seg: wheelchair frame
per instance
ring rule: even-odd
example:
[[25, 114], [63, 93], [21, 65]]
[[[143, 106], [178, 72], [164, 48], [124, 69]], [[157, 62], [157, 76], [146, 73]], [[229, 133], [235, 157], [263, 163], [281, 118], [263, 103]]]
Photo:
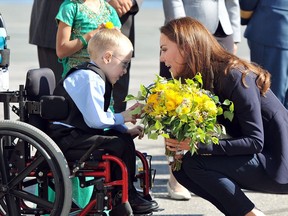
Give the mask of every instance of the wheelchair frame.
[[[110, 211], [110, 215], [121, 215], [121, 209], [113, 207], [112, 203], [111, 190], [116, 186], [120, 186], [122, 190], [121, 204], [125, 206], [128, 201], [128, 176], [126, 167], [122, 160], [114, 156], [106, 154], [102, 155], [99, 161], [89, 161], [89, 152], [77, 161], [73, 161], [68, 163], [63, 153], [54, 141], [43, 131], [32, 125], [27, 123], [30, 113], [41, 115], [41, 102], [28, 100], [27, 92], [23, 85], [19, 85], [19, 90], [15, 91], [0, 92], [0, 100], [3, 104], [4, 112], [4, 120], [0, 120], [0, 215], [8, 215], [12, 216], [19, 215], [43, 215], [48, 214], [53, 216], [77, 215], [82, 216], [91, 214], [96, 215], [102, 215], [105, 210]], [[85, 178], [81, 178], [80, 185], [83, 187], [94, 185], [95, 197], [84, 208], [80, 208], [77, 204], [72, 201], [72, 187], [70, 178], [79, 177], [94, 177], [94, 180], [86, 181]], [[143, 182], [142, 194], [147, 199], [152, 199], [150, 195], [150, 191], [155, 174], [155, 170], [153, 175], [151, 167], [151, 155], [148, 161], [143, 153], [136, 151], [137, 155], [143, 166], [143, 171], [135, 175], [135, 181], [139, 181]], [[110, 163], [115, 163], [122, 169], [122, 179], [114, 181], [111, 180], [111, 176]], [[13, 102], [19, 106], [12, 105], [12, 111], [18, 115], [20, 121], [14, 121], [10, 120], [10, 106]], [[51, 198], [51, 190], [55, 193], [54, 198]], [[92, 147], [89, 151], [93, 151]]]

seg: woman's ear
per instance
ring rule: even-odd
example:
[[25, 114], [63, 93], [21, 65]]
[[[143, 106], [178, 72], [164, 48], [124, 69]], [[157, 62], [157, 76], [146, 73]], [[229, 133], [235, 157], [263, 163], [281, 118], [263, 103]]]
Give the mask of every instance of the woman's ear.
[[113, 53], [112, 51], [106, 51], [103, 55], [103, 60], [105, 64], [107, 64], [111, 62], [112, 61]]

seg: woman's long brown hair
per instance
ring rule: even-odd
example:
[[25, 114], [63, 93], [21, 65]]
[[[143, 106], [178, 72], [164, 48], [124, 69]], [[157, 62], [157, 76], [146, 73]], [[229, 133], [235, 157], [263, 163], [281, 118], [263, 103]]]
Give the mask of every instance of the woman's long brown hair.
[[259, 66], [242, 59], [228, 52], [221, 46], [210, 32], [198, 21], [190, 17], [185, 17], [172, 20], [160, 28], [161, 33], [168, 37], [169, 40], [176, 43], [179, 49], [183, 51], [183, 56], [185, 60], [186, 64], [182, 73], [182, 78], [193, 78], [197, 72], [202, 74], [204, 88], [213, 91], [213, 82], [216, 77], [220, 78], [230, 72], [231, 68], [236, 68], [242, 72], [242, 82], [244, 86], [248, 87], [245, 82], [245, 77], [249, 71], [257, 75], [256, 83], [262, 95], [264, 95], [270, 86], [270, 73]]

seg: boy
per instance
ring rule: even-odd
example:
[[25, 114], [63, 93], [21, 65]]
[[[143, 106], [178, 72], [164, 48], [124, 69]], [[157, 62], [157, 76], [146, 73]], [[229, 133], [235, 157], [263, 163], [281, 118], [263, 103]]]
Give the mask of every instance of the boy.
[[[150, 212], [157, 208], [158, 204], [154, 201], [149, 201], [142, 198], [137, 192], [133, 184], [133, 179], [135, 175], [135, 162], [136, 158], [135, 147], [133, 137], [143, 138], [143, 132], [142, 127], [137, 126], [129, 130], [124, 124], [126, 122], [136, 123], [136, 117], [131, 114], [132, 110], [138, 107], [138, 103], [122, 113], [114, 113], [109, 109], [112, 89], [113, 86], [120, 77], [126, 73], [126, 69], [131, 59], [133, 48], [129, 39], [116, 29], [100, 29], [89, 42], [88, 47], [88, 51], [91, 61], [71, 69], [63, 79], [58, 84], [54, 92], [55, 95], [60, 95], [65, 97], [69, 104], [69, 113], [67, 118], [60, 122], [54, 122], [50, 128], [51, 136], [61, 148], [68, 160], [71, 155], [69, 152], [73, 151], [73, 157], [75, 157], [75, 149], [79, 154], [79, 158], [93, 145], [97, 145], [97, 149], [103, 149], [110, 154], [121, 158], [127, 166], [128, 173], [129, 201], [134, 213], [145, 213]], [[121, 178], [121, 172], [116, 166], [112, 168], [112, 178], [117, 179]]]

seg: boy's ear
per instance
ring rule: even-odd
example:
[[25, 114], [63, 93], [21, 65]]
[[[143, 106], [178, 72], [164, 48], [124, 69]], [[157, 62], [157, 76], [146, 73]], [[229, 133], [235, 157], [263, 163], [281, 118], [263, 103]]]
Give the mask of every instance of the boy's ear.
[[103, 56], [103, 60], [105, 64], [110, 63], [112, 61], [113, 53], [112, 51], [106, 51]]

